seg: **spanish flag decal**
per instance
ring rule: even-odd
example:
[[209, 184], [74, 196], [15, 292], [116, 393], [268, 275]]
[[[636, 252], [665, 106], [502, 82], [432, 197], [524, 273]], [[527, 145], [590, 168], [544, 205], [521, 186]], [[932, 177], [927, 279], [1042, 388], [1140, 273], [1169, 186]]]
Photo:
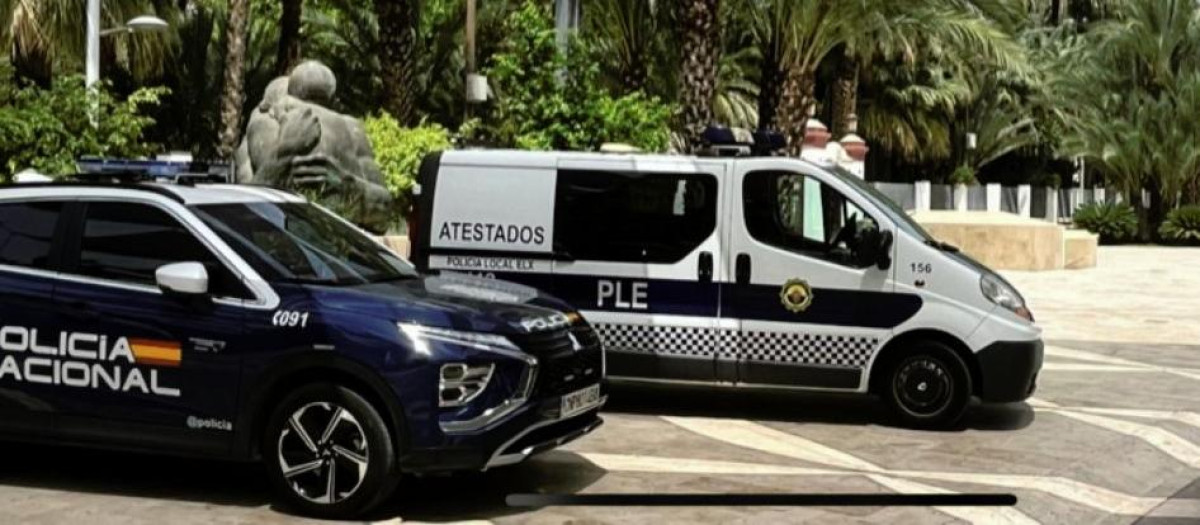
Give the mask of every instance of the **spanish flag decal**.
[[179, 343], [170, 341], [143, 339], [130, 339], [129, 343], [137, 364], [142, 365], [166, 367], [179, 367], [181, 363], [181, 347]]

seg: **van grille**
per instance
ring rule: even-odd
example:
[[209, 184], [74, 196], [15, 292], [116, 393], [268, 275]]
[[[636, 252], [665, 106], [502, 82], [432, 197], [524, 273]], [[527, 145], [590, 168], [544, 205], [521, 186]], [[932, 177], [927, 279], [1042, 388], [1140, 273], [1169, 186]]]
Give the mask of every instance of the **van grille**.
[[[602, 347], [599, 337], [591, 327], [586, 325], [579, 325], [566, 329], [561, 329], [512, 338], [522, 350], [538, 358], [539, 366], [535, 395], [544, 396], [557, 396], [566, 394], [593, 384], [602, 379], [603, 367]], [[576, 351], [569, 335], [573, 335], [582, 348]]]

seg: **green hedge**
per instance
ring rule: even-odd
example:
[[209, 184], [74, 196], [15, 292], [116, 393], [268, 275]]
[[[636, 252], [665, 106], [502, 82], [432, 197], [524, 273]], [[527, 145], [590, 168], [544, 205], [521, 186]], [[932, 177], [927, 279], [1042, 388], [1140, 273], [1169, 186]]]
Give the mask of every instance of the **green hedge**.
[[387, 188], [397, 199], [401, 209], [406, 213], [409, 208], [411, 193], [422, 159], [430, 153], [450, 149], [451, 143], [449, 131], [437, 124], [424, 124], [411, 128], [402, 127], [395, 119], [386, 113], [365, 118], [364, 127], [373, 147], [376, 161], [382, 172]]

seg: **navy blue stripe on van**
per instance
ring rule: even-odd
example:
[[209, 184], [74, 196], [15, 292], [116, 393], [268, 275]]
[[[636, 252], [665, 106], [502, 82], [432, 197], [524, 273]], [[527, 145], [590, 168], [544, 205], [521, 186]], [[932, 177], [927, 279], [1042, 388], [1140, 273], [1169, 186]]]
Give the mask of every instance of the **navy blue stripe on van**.
[[738, 285], [725, 283], [722, 290], [723, 316], [738, 319], [806, 323], [810, 324], [888, 329], [896, 327], [914, 316], [920, 309], [923, 302], [919, 295], [911, 294], [841, 289], [817, 288], [812, 289], [812, 303], [804, 312], [794, 313], [784, 308], [780, 296], [781, 286], [753, 285]]
[[[622, 278], [562, 274], [510, 273], [495, 273], [496, 278], [528, 285], [546, 291], [579, 309], [612, 312], [711, 317], [765, 321], [794, 322], [822, 325], [889, 329], [901, 324], [915, 315], [922, 306], [922, 299], [916, 294], [821, 288], [813, 289], [813, 303], [805, 312], [793, 313], [783, 307], [780, 297], [780, 286], [762, 285], [738, 285], [730, 283], [705, 283], [693, 280]], [[645, 283], [644, 309], [635, 294], [634, 283]], [[606, 281], [614, 288], [611, 295], [600, 298], [601, 281]]]

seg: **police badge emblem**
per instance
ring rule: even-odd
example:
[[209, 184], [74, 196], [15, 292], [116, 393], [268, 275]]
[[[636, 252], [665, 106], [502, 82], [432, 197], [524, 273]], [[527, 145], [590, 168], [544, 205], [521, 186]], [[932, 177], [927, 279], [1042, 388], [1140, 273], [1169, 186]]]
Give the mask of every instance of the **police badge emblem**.
[[813, 300], [813, 293], [811, 288], [805, 280], [799, 279], [789, 279], [783, 286], [780, 292], [780, 297], [782, 305], [789, 311], [795, 313], [799, 313], [805, 311], [811, 304]]

